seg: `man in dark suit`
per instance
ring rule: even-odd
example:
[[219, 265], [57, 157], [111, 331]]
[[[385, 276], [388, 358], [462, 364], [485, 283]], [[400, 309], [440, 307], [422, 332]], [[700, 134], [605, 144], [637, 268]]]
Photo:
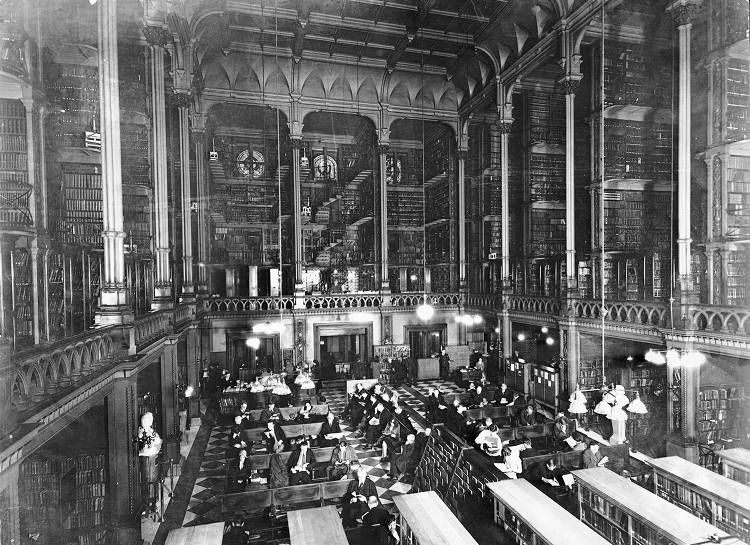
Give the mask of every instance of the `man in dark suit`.
[[240, 419], [240, 425], [245, 429], [250, 428], [254, 419], [248, 409], [248, 405], [246, 401], [242, 401], [240, 405], [236, 410], [234, 415], [235, 417], [235, 423], [238, 416]]
[[528, 404], [525, 408], [519, 415], [517, 419], [517, 425], [521, 427], [537, 425], [535, 424], [539, 423], [539, 418], [534, 408], [533, 404]]
[[278, 444], [285, 445], [286, 443], [286, 438], [283, 429], [273, 421], [269, 421], [267, 424], [267, 429], [264, 431], [263, 436], [267, 452], [270, 454], [276, 452]]
[[493, 404], [497, 406], [505, 405], [509, 404], [512, 400], [512, 392], [510, 391], [505, 383], [502, 383], [499, 388], [495, 391], [493, 399]]
[[231, 460], [237, 457], [239, 450], [247, 447], [247, 442], [243, 439], [242, 432], [243, 428], [241, 422], [242, 422], [240, 417], [235, 417], [235, 422], [230, 431], [230, 436], [228, 440], [227, 455], [227, 459]]
[[358, 520], [362, 525], [364, 535], [368, 537], [371, 543], [375, 543], [380, 533], [381, 528], [386, 528], [390, 517], [389, 513], [380, 503], [377, 496], [370, 496], [367, 500], [367, 511]]
[[532, 443], [530, 438], [527, 437], [523, 439], [523, 443], [524, 447], [521, 451], [519, 455], [521, 459], [533, 457], [539, 455], [538, 451], [532, 447]]
[[343, 507], [342, 512], [343, 523], [344, 527], [351, 527], [354, 521], [362, 516], [367, 510], [367, 499], [372, 496], [377, 497], [377, 490], [375, 484], [367, 476], [367, 470], [361, 466], [357, 471], [357, 479], [350, 483], [346, 493], [342, 499], [342, 503]]
[[432, 432], [432, 426], [429, 425], [424, 428], [424, 430], [416, 435], [415, 444], [415, 458], [417, 465], [420, 460], [426, 448], [430, 436]]
[[337, 437], [329, 436], [332, 434], [338, 434], [342, 433], [340, 426], [339, 420], [333, 413], [329, 411], [322, 425], [321, 430], [318, 435], [317, 444], [322, 447], [338, 446], [339, 440]]
[[406, 438], [406, 442], [400, 447], [400, 451], [394, 453], [391, 457], [390, 468], [389, 473], [391, 478], [398, 480], [404, 475], [412, 473], [416, 465], [415, 460], [415, 436], [409, 433]]
[[247, 452], [245, 449], [241, 449], [238, 454], [238, 458], [230, 462], [228, 469], [228, 475], [227, 492], [242, 492], [246, 489], [251, 473], [251, 465], [250, 461], [247, 457]]
[[365, 435], [365, 442], [370, 445], [372, 445], [376, 442], [377, 438], [381, 436], [384, 430], [392, 420], [392, 413], [385, 408], [382, 402], [378, 402], [375, 408], [375, 413], [368, 422]]
[[308, 441], [304, 439], [291, 454], [287, 464], [289, 475], [289, 482], [290, 486], [310, 483], [312, 480], [311, 474], [312, 470], [312, 464], [314, 464], [315, 460]]
[[260, 416], [260, 422], [265, 426], [268, 422], [272, 420], [278, 423], [282, 421], [282, 416], [279, 410], [276, 406], [275, 401], [272, 400], [267, 407], [262, 410]]

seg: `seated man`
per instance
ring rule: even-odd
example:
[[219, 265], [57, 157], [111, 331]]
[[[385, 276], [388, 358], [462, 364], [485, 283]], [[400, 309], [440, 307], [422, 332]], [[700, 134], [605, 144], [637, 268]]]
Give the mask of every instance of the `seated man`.
[[368, 424], [365, 433], [365, 441], [366, 445], [374, 445], [377, 438], [381, 436], [383, 431], [392, 419], [392, 414], [390, 411], [386, 410], [381, 401], [376, 406], [374, 415], [368, 420]]
[[343, 526], [346, 528], [352, 526], [354, 521], [362, 516], [368, 510], [367, 505], [367, 501], [369, 497], [374, 496], [377, 498], [377, 490], [373, 481], [368, 478], [366, 468], [360, 466], [357, 471], [356, 479], [350, 483], [346, 493], [342, 499], [342, 510]]
[[521, 444], [522, 445], [519, 451], [519, 456], [521, 459], [528, 458], [540, 455], [539, 451], [533, 448], [531, 439], [527, 437], [524, 437]]
[[587, 450], [587, 444], [582, 435], [578, 432], [574, 432], [571, 437], [565, 440], [565, 451], [579, 451], [581, 452]]
[[469, 408], [477, 408], [482, 407], [488, 404], [488, 401], [481, 385], [479, 385], [471, 392], [470, 392], [468, 404]]
[[563, 412], [557, 414], [553, 428], [553, 437], [555, 450], [564, 450], [567, 445], [566, 440], [572, 436], [572, 421], [565, 416]]
[[237, 423], [238, 416], [240, 420], [240, 425], [245, 429], [250, 428], [254, 419], [248, 409], [248, 405], [246, 401], [242, 401], [240, 405], [235, 412], [234, 416], [235, 418], [235, 423]]
[[342, 432], [338, 418], [329, 410], [323, 423], [317, 439], [317, 445], [324, 447], [336, 446], [338, 443], [339, 437], [341, 437]]
[[228, 493], [245, 491], [251, 474], [251, 463], [247, 456], [247, 450], [241, 449], [238, 454], [238, 458], [231, 461], [228, 467], [228, 474], [227, 491]]
[[502, 449], [502, 441], [498, 434], [498, 427], [493, 423], [491, 426], [480, 433], [475, 440], [475, 442], [480, 448], [484, 452], [491, 456], [500, 456]]
[[283, 430], [275, 421], [271, 420], [266, 423], [267, 429], [264, 431], [263, 436], [266, 447], [266, 452], [271, 453], [276, 452], [279, 446], [283, 449], [286, 443], [286, 438]]
[[310, 447], [309, 442], [305, 440], [300, 443], [297, 448], [291, 454], [287, 464], [289, 471], [289, 482], [290, 486], [312, 483], [311, 471], [312, 473], [312, 464], [316, 461]]
[[553, 458], [550, 458], [545, 464], [541, 472], [540, 478], [543, 483], [552, 487], [561, 487], [572, 488], [573, 480], [568, 471], [563, 468], [557, 466]]
[[393, 418], [398, 421], [402, 429], [402, 436], [404, 432], [405, 434], [412, 433], [416, 434], [416, 431], [412, 422], [408, 415], [399, 404], [397, 400], [394, 400], [393, 405]]
[[242, 435], [242, 420], [240, 416], [235, 416], [235, 422], [230, 431], [230, 436], [228, 440], [227, 455], [227, 459], [235, 459], [240, 449], [247, 448], [247, 444]]
[[269, 421], [281, 422], [282, 416], [274, 400], [271, 400], [266, 408], [264, 408], [261, 412], [259, 420], [264, 427]]
[[582, 459], [582, 464], [584, 469], [604, 466], [609, 460], [607, 456], [603, 456], [600, 452], [600, 447], [598, 443], [594, 441], [591, 441], [587, 449], [583, 452]]
[[390, 460], [391, 453], [398, 449], [401, 444], [401, 439], [402, 435], [401, 426], [395, 418], [391, 418], [376, 443], [382, 447], [382, 453], [381, 462], [385, 462]]
[[525, 408], [519, 415], [517, 419], [517, 426], [522, 427], [535, 425], [539, 423], [539, 417], [536, 412], [533, 404], [528, 404]]
[[512, 395], [507, 386], [507, 384], [503, 383], [499, 387], [495, 392], [493, 399], [493, 404], [498, 406], [505, 405], [509, 404], [512, 399]]
[[415, 440], [416, 438], [414, 434], [408, 434], [405, 443], [401, 445], [400, 449], [392, 454], [389, 473], [392, 479], [400, 480], [402, 476], [411, 474], [416, 466], [415, 459]]
[[337, 446], [333, 451], [327, 471], [329, 476], [329, 480], [342, 480], [348, 478], [351, 470], [355, 467], [359, 465], [359, 461], [356, 452], [353, 447], [349, 445], [346, 439], [342, 437], [338, 442]]
[[369, 539], [371, 543], [376, 543], [382, 527], [386, 529], [390, 516], [389, 512], [380, 504], [377, 496], [371, 496], [367, 498], [367, 511], [361, 517], [357, 519], [362, 525], [365, 530], [365, 534]]

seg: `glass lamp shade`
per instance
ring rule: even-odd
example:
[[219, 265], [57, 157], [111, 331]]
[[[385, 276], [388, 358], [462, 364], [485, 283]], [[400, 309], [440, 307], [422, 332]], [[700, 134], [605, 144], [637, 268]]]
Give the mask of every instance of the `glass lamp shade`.
[[634, 400], [627, 406], [626, 411], [636, 414], [645, 414], [648, 412], [646, 407], [644, 403], [642, 402], [638, 393], [636, 393]]
[[615, 404], [615, 397], [613, 391], [607, 390], [602, 393], [602, 400], [598, 402], [594, 409], [595, 413], [609, 417], [611, 413], [612, 409]]
[[421, 321], [426, 322], [432, 319], [434, 315], [435, 311], [434, 307], [427, 303], [423, 303], [416, 308], [416, 312], [417, 316]]
[[571, 395], [569, 400], [570, 404], [568, 411], [572, 414], [583, 414], [588, 412], [587, 403], [587, 399], [585, 395], [579, 389], [575, 389], [577, 390]]

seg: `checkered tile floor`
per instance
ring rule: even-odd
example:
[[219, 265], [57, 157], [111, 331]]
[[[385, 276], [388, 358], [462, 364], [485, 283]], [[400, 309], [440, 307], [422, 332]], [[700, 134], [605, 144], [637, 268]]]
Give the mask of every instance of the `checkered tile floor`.
[[[216, 424], [211, 432], [183, 522], [183, 527], [223, 521], [219, 506], [219, 497], [225, 492], [226, 478], [226, 447], [229, 434], [229, 426]], [[382, 503], [387, 506], [392, 503], [395, 496], [409, 492], [411, 484], [401, 481], [396, 481], [388, 477], [389, 463], [380, 463], [380, 450], [366, 450], [361, 438], [355, 437], [354, 430], [342, 421], [342, 430], [348, 432], [346, 437], [357, 452], [361, 464], [368, 469], [368, 475], [375, 484]], [[409, 414], [417, 429], [421, 430], [426, 421], [424, 417], [424, 400], [430, 388], [439, 386], [447, 393], [458, 392], [459, 388], [451, 381], [424, 381], [411, 386], [397, 388], [401, 405]], [[338, 389], [324, 389], [323, 393], [332, 411], [340, 415], [345, 407], [346, 399], [344, 388]]]

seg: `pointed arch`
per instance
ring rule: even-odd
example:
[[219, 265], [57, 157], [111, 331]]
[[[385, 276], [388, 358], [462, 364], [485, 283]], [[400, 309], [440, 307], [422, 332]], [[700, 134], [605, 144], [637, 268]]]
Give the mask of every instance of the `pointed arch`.
[[353, 100], [353, 94], [351, 85], [347, 78], [342, 75], [335, 79], [330, 88], [328, 95], [329, 98], [336, 99], [346, 100], [350, 101]]
[[321, 78], [317, 74], [311, 73], [305, 79], [302, 86], [302, 95], [306, 97], [317, 98], [326, 98], [326, 93]]
[[368, 76], [360, 85], [357, 94], [357, 101], [362, 102], [377, 103], [379, 99], [376, 86], [372, 78]]

